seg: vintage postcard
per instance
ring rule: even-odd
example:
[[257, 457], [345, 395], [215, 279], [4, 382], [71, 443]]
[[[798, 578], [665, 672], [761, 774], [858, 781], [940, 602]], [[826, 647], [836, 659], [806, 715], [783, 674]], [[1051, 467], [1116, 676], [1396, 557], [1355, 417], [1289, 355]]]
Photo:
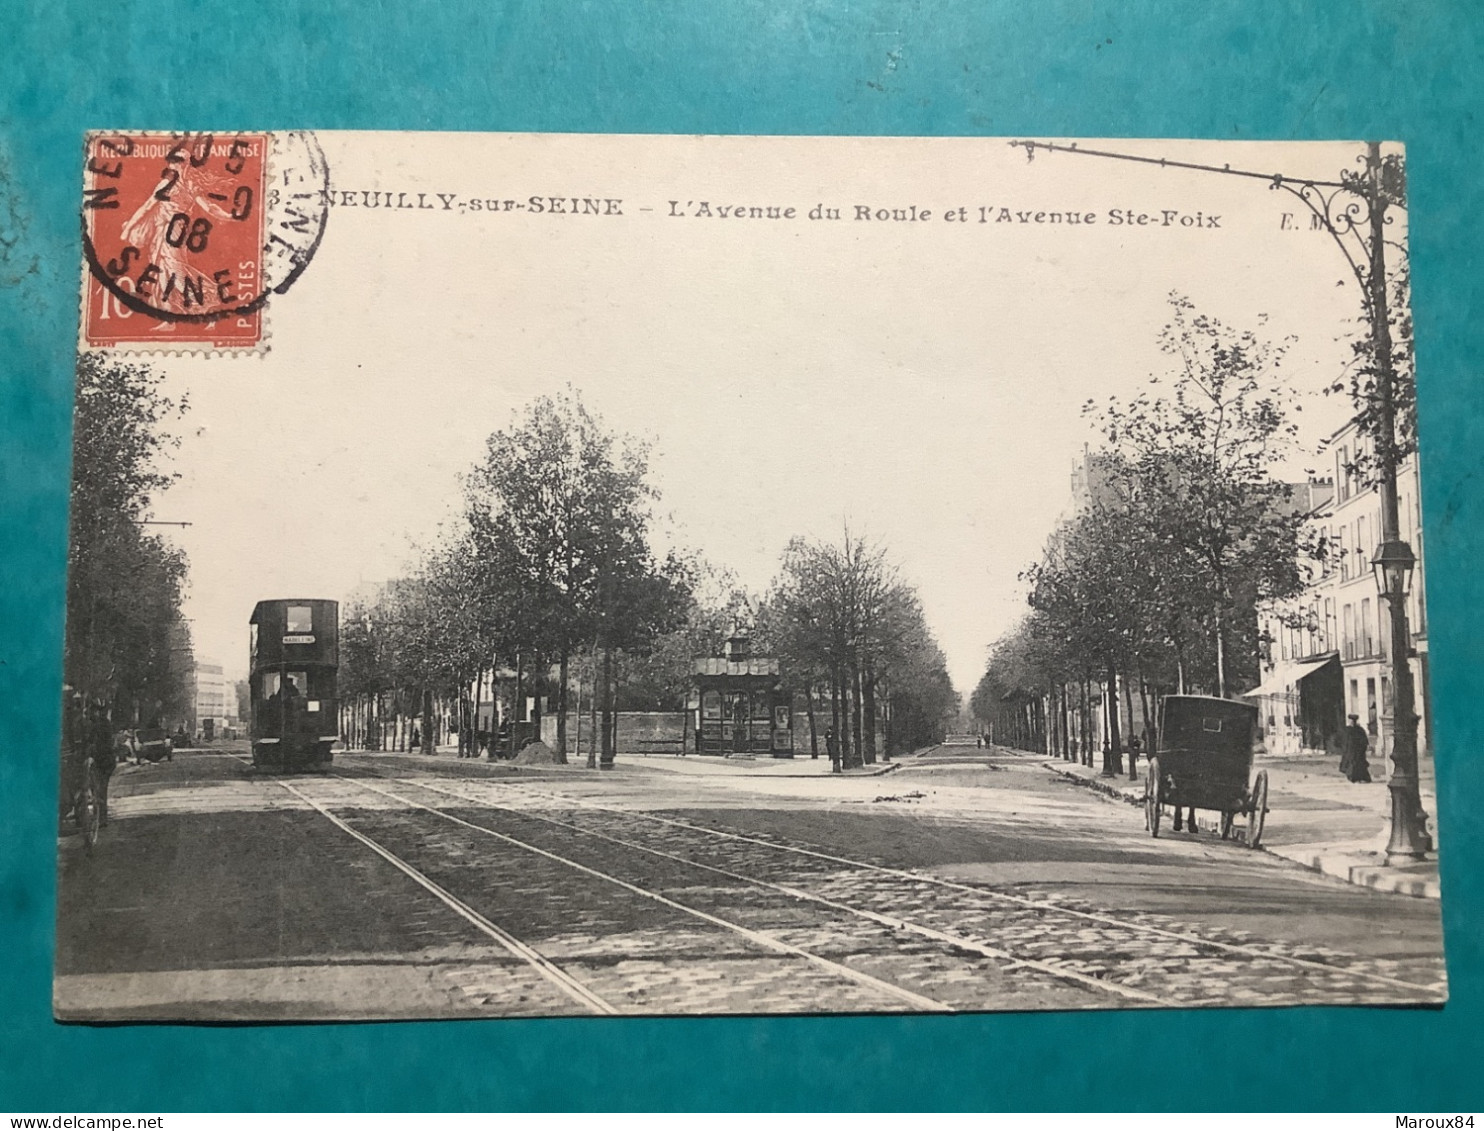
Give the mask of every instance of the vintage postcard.
[[929, 1012], [1445, 1002], [1403, 148], [1379, 142], [490, 135], [190, 130], [91, 133], [80, 152], [81, 280], [59, 810], [55, 1016], [69, 1021], [278, 1021], [536, 1016]]

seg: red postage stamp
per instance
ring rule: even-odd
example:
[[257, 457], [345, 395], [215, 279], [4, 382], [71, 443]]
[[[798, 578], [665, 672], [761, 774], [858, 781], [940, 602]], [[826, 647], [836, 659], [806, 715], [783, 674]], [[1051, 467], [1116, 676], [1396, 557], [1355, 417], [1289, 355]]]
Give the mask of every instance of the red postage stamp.
[[82, 208], [84, 252], [88, 270], [82, 309], [83, 346], [151, 349], [256, 347], [263, 339], [265, 303], [271, 292], [285, 290], [311, 258], [324, 228], [326, 183], [322, 156], [312, 134], [159, 133], [98, 133], [87, 138]]

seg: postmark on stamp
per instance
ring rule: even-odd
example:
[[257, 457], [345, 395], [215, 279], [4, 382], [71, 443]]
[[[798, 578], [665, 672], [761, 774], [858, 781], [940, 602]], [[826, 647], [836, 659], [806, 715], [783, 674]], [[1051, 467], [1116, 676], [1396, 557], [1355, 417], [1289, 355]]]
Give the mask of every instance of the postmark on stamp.
[[285, 292], [309, 264], [322, 238], [327, 214], [327, 172], [322, 152], [312, 133], [299, 131], [284, 133], [94, 133], [87, 138], [82, 209], [84, 254], [87, 270], [83, 300], [83, 347], [156, 350], [261, 348], [264, 340], [266, 305], [271, 295]]

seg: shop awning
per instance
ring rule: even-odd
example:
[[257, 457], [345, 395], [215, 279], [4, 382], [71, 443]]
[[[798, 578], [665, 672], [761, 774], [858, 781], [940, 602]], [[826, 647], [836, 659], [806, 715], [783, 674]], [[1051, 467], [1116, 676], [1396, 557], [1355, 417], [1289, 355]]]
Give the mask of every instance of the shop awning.
[[1289, 686], [1297, 686], [1300, 681], [1313, 675], [1330, 664], [1339, 664], [1339, 658], [1335, 653], [1299, 660], [1282, 662], [1276, 665], [1272, 673], [1257, 687], [1241, 694], [1241, 698], [1257, 698], [1285, 695]]

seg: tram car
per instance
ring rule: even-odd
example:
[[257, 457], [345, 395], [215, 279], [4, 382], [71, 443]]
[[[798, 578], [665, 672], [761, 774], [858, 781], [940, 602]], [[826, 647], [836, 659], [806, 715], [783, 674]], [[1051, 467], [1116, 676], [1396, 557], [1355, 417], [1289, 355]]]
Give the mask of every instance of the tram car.
[[250, 735], [253, 766], [276, 771], [308, 770], [329, 766], [338, 730], [338, 602], [324, 599], [283, 599], [258, 601], [250, 620]]

